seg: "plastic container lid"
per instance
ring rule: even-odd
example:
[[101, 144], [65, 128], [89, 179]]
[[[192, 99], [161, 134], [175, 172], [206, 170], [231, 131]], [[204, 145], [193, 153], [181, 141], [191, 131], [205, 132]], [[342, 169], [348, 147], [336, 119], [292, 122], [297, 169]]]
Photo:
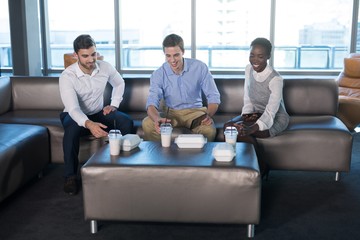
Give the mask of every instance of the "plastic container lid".
[[207, 139], [201, 134], [182, 134], [175, 138], [175, 142], [178, 146], [180, 148], [201, 148], [207, 143]]
[[121, 137], [122, 135], [120, 130], [116, 129], [113, 129], [109, 131], [108, 136], [110, 138], [119, 138], [119, 136]]
[[230, 126], [231, 127], [226, 127], [226, 128], [224, 132], [225, 136], [226, 134], [233, 135], [238, 135], [238, 131], [237, 131], [236, 127]]
[[121, 146], [123, 151], [129, 151], [139, 146], [139, 145], [142, 141], [142, 140], [138, 135], [134, 134], [127, 134], [122, 137], [122, 144]]
[[235, 154], [233, 146], [230, 144], [225, 142], [223, 143], [218, 143], [213, 149], [212, 153], [216, 161], [225, 162], [230, 162], [234, 158]]

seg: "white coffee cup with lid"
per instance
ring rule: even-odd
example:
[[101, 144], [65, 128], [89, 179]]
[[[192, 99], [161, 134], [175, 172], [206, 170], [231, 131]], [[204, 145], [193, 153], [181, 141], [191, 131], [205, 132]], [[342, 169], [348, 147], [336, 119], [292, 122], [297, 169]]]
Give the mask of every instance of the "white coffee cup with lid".
[[172, 131], [173, 129], [171, 124], [169, 123], [163, 123], [160, 125], [161, 141], [162, 147], [170, 147], [171, 143], [171, 139]]
[[119, 155], [120, 153], [121, 145], [122, 135], [120, 131], [121, 130], [114, 129], [112, 131], [111, 129], [108, 135], [110, 148], [110, 155]]
[[225, 138], [225, 142], [226, 142], [232, 145], [234, 149], [235, 152], [236, 150], [236, 144], [237, 140], [238, 132], [236, 128], [237, 127], [231, 126], [230, 127], [226, 127], [225, 131], [224, 132]]

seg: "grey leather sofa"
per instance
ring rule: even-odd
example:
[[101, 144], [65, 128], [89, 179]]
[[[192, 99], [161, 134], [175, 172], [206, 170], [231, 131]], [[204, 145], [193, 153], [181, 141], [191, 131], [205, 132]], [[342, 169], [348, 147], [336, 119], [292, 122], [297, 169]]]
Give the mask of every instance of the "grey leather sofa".
[[[335, 180], [339, 180], [340, 172], [348, 172], [350, 169], [352, 146], [352, 136], [343, 122], [336, 117], [338, 106], [338, 88], [335, 79], [320, 79], [295, 78], [291, 79], [285, 79], [283, 95], [286, 108], [290, 116], [290, 122], [288, 128], [281, 134], [273, 138], [259, 139], [260, 151], [257, 157], [261, 158], [269, 164], [270, 169], [281, 170], [331, 171], [336, 173]], [[222, 102], [215, 120], [218, 130], [217, 140], [222, 141], [224, 137], [221, 130], [223, 123], [240, 113], [243, 105], [243, 79], [217, 79], [216, 82], [221, 94]]]
[[[336, 116], [338, 105], [338, 89], [335, 79], [288, 78], [284, 83], [284, 98], [286, 107], [291, 117], [289, 128], [280, 135], [273, 138], [259, 140], [261, 148], [259, 156], [269, 163], [270, 169], [287, 170], [330, 171], [336, 172], [336, 180], [339, 180], [339, 172], [346, 172], [350, 170], [352, 143], [352, 136], [346, 127]], [[0, 77], [0, 123], [36, 125], [44, 127], [48, 131], [48, 136], [50, 156], [47, 162], [58, 163], [63, 163], [62, 143], [63, 131], [59, 117], [63, 107], [59, 92], [58, 77]], [[243, 90], [244, 78], [216, 78], [215, 80], [221, 95], [221, 103], [218, 112], [214, 118], [217, 129], [216, 141], [224, 141], [223, 124], [227, 121], [240, 113], [243, 105]], [[141, 122], [146, 115], [145, 107], [149, 86], [149, 78], [125, 78], [126, 85], [124, 99], [120, 106], [121, 110], [129, 114], [134, 120], [135, 127], [134, 132], [143, 137]], [[96, 139], [88, 136], [81, 139], [80, 156], [80, 161], [85, 162], [104, 142], [100, 139]], [[109, 103], [110, 99], [111, 87], [108, 87], [104, 95], [105, 103]], [[174, 136], [183, 133], [183, 129], [175, 129]], [[5, 154], [1, 149], [0, 155]], [[13, 129], [17, 130], [14, 124]], [[33, 148], [34, 153], [37, 148]]]
[[[12, 123], [38, 125], [45, 127], [48, 131], [48, 136], [50, 144], [50, 150], [51, 156], [49, 161], [53, 163], [63, 163], [62, 143], [63, 133], [63, 128], [61, 124], [59, 116], [64, 107], [61, 100], [59, 90], [58, 77], [13, 77], [9, 78], [1, 78], [0, 93], [7, 93], [1, 96], [2, 100], [0, 104], [0, 123]], [[80, 161], [85, 162], [95, 150], [103, 144], [100, 139], [96, 139], [89, 136], [87, 136], [81, 139]]]
[[45, 127], [33, 125], [15, 124], [6, 124], [0, 123], [0, 198], [0, 202], [9, 196], [35, 176], [41, 176], [43, 168], [48, 164], [50, 155], [47, 129]]

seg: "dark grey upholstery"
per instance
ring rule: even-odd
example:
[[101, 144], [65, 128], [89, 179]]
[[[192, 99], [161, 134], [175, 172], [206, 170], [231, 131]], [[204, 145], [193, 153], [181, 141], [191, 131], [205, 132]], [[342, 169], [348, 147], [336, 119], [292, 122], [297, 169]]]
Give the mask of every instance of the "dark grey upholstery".
[[[11, 79], [7, 78], [1, 78], [0, 84], [4, 84], [0, 90], [1, 93], [10, 91], [9, 100], [2, 96], [6, 102], [10, 100], [10, 104], [5, 108], [0, 116], [0, 122], [5, 123], [14, 123], [40, 125], [45, 127], [48, 129], [51, 149], [51, 162], [56, 163], [63, 163], [63, 154], [62, 145], [63, 133], [64, 133], [59, 116], [64, 108], [60, 96], [58, 78], [56, 77], [11, 77]], [[92, 138], [91, 136], [86, 136], [81, 139], [80, 153], [79, 158], [81, 162], [85, 162], [100, 146], [104, 144], [104, 140]]]
[[[335, 79], [316, 79], [296, 78], [284, 80], [284, 89], [283, 93], [285, 106], [290, 116], [290, 122], [288, 128], [280, 135], [272, 138], [264, 139], [258, 139], [260, 147], [258, 157], [269, 164], [270, 169], [296, 170], [331, 171], [338, 172], [350, 170], [352, 143], [352, 136], [346, 127], [336, 116], [338, 104], [338, 89]], [[223, 141], [224, 137], [222, 127], [224, 122], [241, 113], [243, 102], [243, 79], [215, 79], [220, 92], [222, 102], [218, 113], [214, 118], [218, 129], [216, 141]]]
[[289, 126], [285, 132], [271, 139], [260, 139], [259, 142], [262, 147], [262, 151], [259, 157], [270, 164], [271, 169], [302, 170], [331, 171], [339, 172], [350, 170], [352, 143], [352, 136], [346, 127], [336, 116], [338, 104], [338, 90], [337, 85], [334, 79], [289, 79], [285, 81], [284, 90], [284, 101], [288, 112], [291, 116]]
[[338, 88], [335, 79], [286, 79], [284, 83], [284, 89], [283, 96], [287, 111], [291, 116], [314, 116], [325, 115], [336, 116], [338, 105]]
[[[285, 105], [291, 117], [288, 129], [280, 135], [270, 139], [259, 139], [262, 150], [258, 155], [269, 163], [272, 169], [304, 170], [339, 171], [349, 171], [351, 159], [352, 137], [346, 127], [336, 116], [338, 104], [338, 89], [335, 79], [292, 78], [284, 80], [284, 99]], [[11, 77], [11, 79], [5, 77], [0, 80], [0, 122], [7, 123], [21, 123], [41, 125], [47, 127], [50, 135], [51, 149], [51, 162], [63, 163], [62, 142], [63, 130], [59, 119], [59, 115], [63, 109], [58, 88], [58, 77]], [[230, 119], [240, 114], [243, 104], [244, 78], [215, 78], [216, 83], [221, 95], [221, 103], [218, 111], [214, 118], [217, 129], [216, 141], [224, 141], [223, 124]], [[143, 131], [141, 125], [142, 120], [146, 115], [145, 106], [149, 88], [149, 78], [125, 78], [126, 85], [124, 99], [120, 106], [120, 110], [129, 114], [134, 120], [135, 127], [134, 132], [143, 138]], [[89, 137], [84, 137], [81, 141], [80, 159], [83, 163], [103, 144], [103, 140], [96, 139]], [[104, 98], [106, 103], [110, 103], [111, 87], [108, 86]], [[175, 129], [173, 138], [185, 131], [181, 129]]]
[[20, 187], [40, 173], [49, 162], [50, 154], [50, 146], [49, 146], [47, 129], [41, 126], [17, 124], [8, 124], [0, 123], [0, 198], [0, 202], [14, 192]]

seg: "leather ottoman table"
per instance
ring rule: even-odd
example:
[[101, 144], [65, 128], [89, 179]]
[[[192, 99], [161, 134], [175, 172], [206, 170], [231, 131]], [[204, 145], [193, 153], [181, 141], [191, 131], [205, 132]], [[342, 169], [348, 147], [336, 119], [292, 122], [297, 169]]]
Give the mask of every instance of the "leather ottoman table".
[[122, 151], [119, 156], [110, 156], [109, 145], [105, 145], [90, 158], [81, 169], [85, 220], [90, 220], [91, 233], [97, 233], [97, 220], [120, 221], [134, 221], [204, 223], [247, 224], [247, 237], [253, 237], [255, 225], [259, 223], [260, 215], [260, 207], [261, 179], [255, 151], [251, 144], [243, 143], [236, 143], [236, 155], [231, 162], [217, 162], [212, 155], [212, 149], [218, 144], [214, 142], [206, 143], [202, 149], [188, 149], [180, 148], [174, 143], [168, 148], [163, 148], [159, 142], [144, 141], [136, 148], [128, 152]]

